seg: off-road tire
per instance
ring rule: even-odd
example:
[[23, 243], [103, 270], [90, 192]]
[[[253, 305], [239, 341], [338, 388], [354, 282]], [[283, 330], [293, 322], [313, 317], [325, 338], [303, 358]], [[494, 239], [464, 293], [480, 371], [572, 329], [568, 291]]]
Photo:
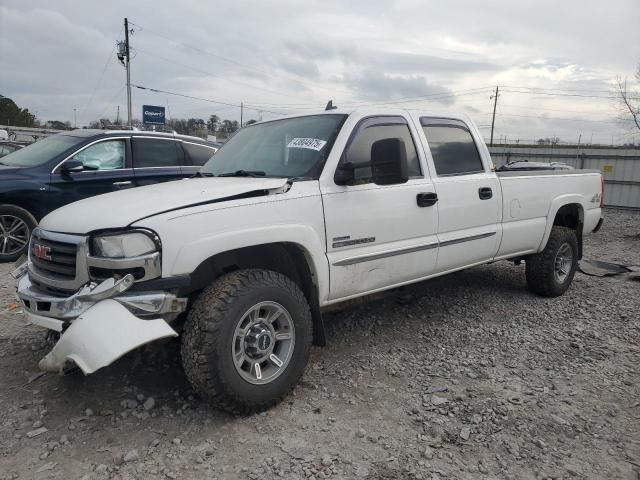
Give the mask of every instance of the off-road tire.
[[[18, 218], [24, 222], [29, 230], [27, 239], [27, 241], [37, 224], [36, 219], [26, 210], [18, 206], [7, 204], [0, 204], [0, 215], [9, 215]], [[11, 262], [17, 260], [22, 255], [27, 253], [28, 249], [28, 241], [21, 250], [8, 254], [4, 254], [0, 252], [0, 263]]]
[[[214, 407], [243, 415], [267, 409], [276, 404], [294, 387], [302, 375], [308, 362], [312, 341], [312, 318], [307, 300], [297, 284], [284, 275], [268, 270], [249, 269], [232, 272], [219, 278], [201, 292], [193, 304], [184, 327], [181, 353], [183, 368], [192, 386], [201, 397]], [[262, 301], [277, 302], [288, 310], [293, 320], [295, 340], [293, 352], [289, 363], [280, 375], [269, 383], [261, 385], [252, 384], [243, 379], [235, 368], [231, 353], [232, 341], [236, 325], [248, 308]]]
[[[575, 231], [567, 227], [554, 226], [547, 243], [543, 251], [537, 254], [529, 256], [526, 260], [526, 278], [528, 289], [533, 292], [539, 295], [549, 297], [556, 297], [564, 294], [571, 284], [577, 268], [578, 258], [578, 243]], [[572, 253], [572, 261], [570, 270], [564, 281], [560, 282], [555, 278], [555, 263], [556, 257], [559, 251], [565, 243], [570, 246]]]

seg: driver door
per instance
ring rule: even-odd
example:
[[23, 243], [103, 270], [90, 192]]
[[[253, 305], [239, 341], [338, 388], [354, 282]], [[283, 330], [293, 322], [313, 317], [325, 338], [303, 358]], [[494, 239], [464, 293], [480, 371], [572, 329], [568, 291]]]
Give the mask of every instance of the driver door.
[[79, 160], [84, 166], [84, 171], [64, 172], [63, 164], [58, 165], [51, 174], [50, 186], [48, 200], [52, 210], [79, 200], [97, 195], [134, 187], [134, 176], [130, 158], [130, 146], [128, 137], [102, 139], [84, 146], [64, 161]]
[[435, 270], [438, 248], [437, 234], [438, 222], [437, 207], [434, 200], [428, 200], [435, 197], [433, 182], [425, 174], [424, 150], [416, 148], [417, 133], [403, 116], [381, 116], [365, 118], [356, 127], [345, 149], [340, 164], [348, 163], [365, 165], [371, 161], [372, 147], [375, 142], [386, 139], [400, 139], [405, 149], [409, 180], [404, 183], [385, 185], [378, 185], [369, 180], [372, 174], [371, 168], [357, 168], [353, 184], [344, 186], [335, 184], [322, 187], [328, 259], [330, 264], [330, 300], [336, 300], [384, 289], [430, 275]]

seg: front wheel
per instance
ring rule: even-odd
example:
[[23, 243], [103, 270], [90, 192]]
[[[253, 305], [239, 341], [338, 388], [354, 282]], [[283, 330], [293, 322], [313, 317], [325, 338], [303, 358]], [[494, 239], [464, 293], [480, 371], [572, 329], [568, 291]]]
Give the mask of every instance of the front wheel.
[[29, 239], [32, 232], [36, 225], [36, 221], [30, 213], [22, 208], [12, 205], [0, 205], [0, 263], [8, 262], [17, 260], [23, 254], [27, 253]]
[[266, 409], [278, 403], [295, 385], [303, 373], [309, 358], [312, 339], [312, 323], [309, 305], [300, 288], [285, 275], [266, 270], [240, 270], [221, 277], [201, 292], [189, 314], [184, 329], [182, 341], [182, 361], [186, 375], [198, 394], [213, 405], [237, 413], [245, 414]]
[[542, 252], [531, 256], [526, 259], [526, 278], [528, 288], [533, 292], [543, 296], [554, 297], [562, 295], [570, 286], [576, 271], [578, 262], [578, 244], [575, 231], [565, 227], [554, 226], [552, 230], [546, 246]]

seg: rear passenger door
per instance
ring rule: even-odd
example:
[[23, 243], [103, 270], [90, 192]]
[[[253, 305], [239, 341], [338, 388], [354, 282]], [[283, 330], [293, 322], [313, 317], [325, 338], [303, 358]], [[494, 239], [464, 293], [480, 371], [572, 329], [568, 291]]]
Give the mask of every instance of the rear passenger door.
[[132, 139], [132, 145], [133, 163], [136, 185], [141, 186], [180, 179], [185, 176], [183, 172], [184, 153], [179, 141], [171, 138], [155, 137], [134, 137]]
[[195, 175], [200, 169], [213, 155], [218, 150], [215, 147], [186, 141], [182, 141], [182, 145], [185, 152], [185, 164], [183, 167], [183, 173], [187, 176]]
[[472, 132], [468, 125], [460, 120], [444, 118], [421, 117], [420, 122], [431, 156], [434, 173], [432, 177], [438, 198], [438, 230], [439, 250], [436, 271], [441, 272], [489, 260], [496, 255], [498, 238], [499, 194], [496, 175], [482, 161], [476, 141]]

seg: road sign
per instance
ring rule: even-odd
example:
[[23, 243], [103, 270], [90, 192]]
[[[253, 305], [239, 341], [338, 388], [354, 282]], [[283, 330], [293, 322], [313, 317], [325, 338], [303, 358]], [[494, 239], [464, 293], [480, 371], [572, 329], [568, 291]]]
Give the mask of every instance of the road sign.
[[165, 125], [165, 108], [161, 106], [143, 105], [143, 124], [160, 125]]

